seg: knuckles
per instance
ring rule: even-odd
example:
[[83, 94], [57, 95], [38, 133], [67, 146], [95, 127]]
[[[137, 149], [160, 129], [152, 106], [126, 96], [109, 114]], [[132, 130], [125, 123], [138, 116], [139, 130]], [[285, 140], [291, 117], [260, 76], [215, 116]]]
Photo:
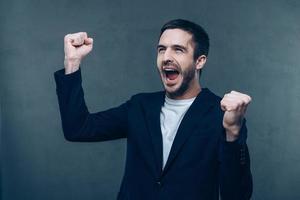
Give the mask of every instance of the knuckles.
[[87, 38], [87, 33], [85, 32], [79, 32], [77, 33], [70, 33], [65, 35], [64, 37], [64, 41], [67, 41], [71, 39], [78, 41], [85, 40], [83, 39]]
[[251, 101], [252, 100], [250, 96], [245, 94], [240, 93], [235, 91], [231, 91], [230, 93], [225, 94], [223, 98], [220, 103], [222, 107], [229, 111], [232, 110], [238, 110], [242, 108], [242, 109], [248, 106], [248, 105]]

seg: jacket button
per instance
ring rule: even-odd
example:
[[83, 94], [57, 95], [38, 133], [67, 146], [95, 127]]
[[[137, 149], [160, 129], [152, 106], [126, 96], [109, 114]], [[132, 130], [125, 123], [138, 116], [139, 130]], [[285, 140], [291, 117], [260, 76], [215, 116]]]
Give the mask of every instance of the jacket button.
[[161, 181], [159, 180], [157, 181], [156, 182], [157, 186], [160, 188], [162, 188], [163, 185]]

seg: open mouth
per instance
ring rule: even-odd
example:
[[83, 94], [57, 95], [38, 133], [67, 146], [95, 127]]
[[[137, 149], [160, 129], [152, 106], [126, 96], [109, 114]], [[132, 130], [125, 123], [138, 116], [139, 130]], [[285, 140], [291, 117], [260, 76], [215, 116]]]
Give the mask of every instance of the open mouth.
[[179, 75], [179, 71], [175, 69], [169, 68], [165, 68], [164, 70], [163, 68], [163, 72], [164, 72], [167, 79], [170, 80], [175, 80]]

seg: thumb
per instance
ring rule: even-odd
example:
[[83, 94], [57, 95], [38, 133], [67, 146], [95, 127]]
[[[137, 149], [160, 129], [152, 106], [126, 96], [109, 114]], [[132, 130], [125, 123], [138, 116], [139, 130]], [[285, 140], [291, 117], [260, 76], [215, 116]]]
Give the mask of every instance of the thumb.
[[227, 106], [226, 105], [226, 104], [223, 99], [220, 101], [220, 106], [221, 108], [224, 112], [228, 110]]
[[79, 48], [78, 50], [81, 55], [84, 56], [86, 55], [92, 50], [93, 46], [92, 44], [87, 44], [89, 45], [84, 45]]
[[88, 45], [93, 44], [93, 38], [85, 38], [84, 40], [84, 44]]
[[221, 105], [221, 110], [226, 111], [227, 111], [226, 107], [223, 105]]

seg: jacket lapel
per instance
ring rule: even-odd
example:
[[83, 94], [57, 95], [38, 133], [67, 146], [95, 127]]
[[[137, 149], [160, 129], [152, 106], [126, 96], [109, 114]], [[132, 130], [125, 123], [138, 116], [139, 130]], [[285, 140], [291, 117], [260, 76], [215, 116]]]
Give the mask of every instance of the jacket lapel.
[[201, 127], [203, 122], [203, 120], [201, 120], [213, 105], [214, 101], [215, 102], [212, 94], [208, 89], [204, 88], [199, 94], [194, 101], [188, 110], [183, 118], [179, 127], [171, 148], [169, 156], [167, 162], [163, 171], [164, 174], [168, 169], [178, 154], [188, 138], [195, 130], [197, 127]]
[[162, 146], [163, 148], [162, 140], [162, 136], [160, 124], [160, 112], [164, 102], [165, 92], [160, 92], [155, 94], [154, 98], [150, 98], [145, 101], [143, 106], [145, 113], [148, 128], [154, 153], [154, 155], [156, 163], [156, 168], [157, 176], [160, 176], [162, 169], [163, 151]]

